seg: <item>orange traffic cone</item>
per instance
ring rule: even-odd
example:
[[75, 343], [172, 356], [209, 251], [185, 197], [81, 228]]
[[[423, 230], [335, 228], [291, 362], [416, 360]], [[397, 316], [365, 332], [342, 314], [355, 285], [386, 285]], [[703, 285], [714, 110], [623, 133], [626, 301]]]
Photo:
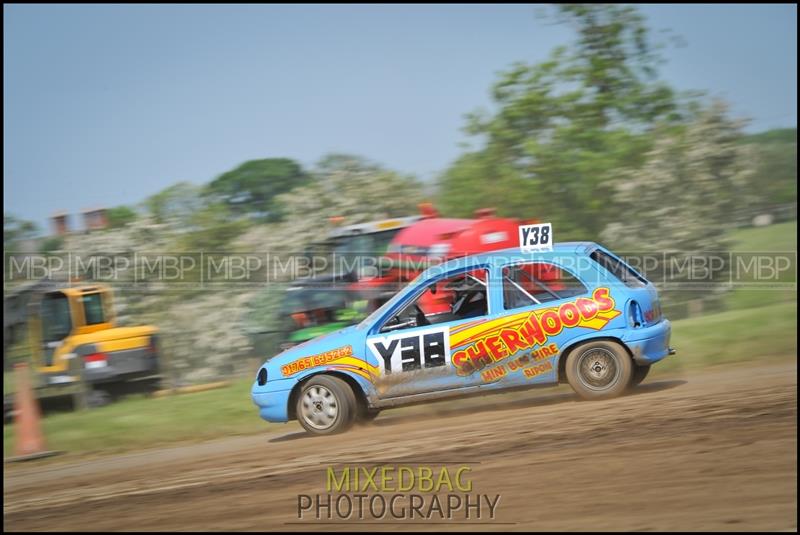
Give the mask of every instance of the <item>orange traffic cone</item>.
[[29, 460], [55, 455], [57, 451], [48, 451], [45, 447], [44, 438], [41, 429], [41, 418], [39, 406], [34, 396], [30, 382], [28, 366], [26, 363], [17, 363], [15, 367], [15, 379], [16, 389], [14, 411], [14, 428], [16, 441], [15, 446], [15, 456], [6, 460], [11, 462]]

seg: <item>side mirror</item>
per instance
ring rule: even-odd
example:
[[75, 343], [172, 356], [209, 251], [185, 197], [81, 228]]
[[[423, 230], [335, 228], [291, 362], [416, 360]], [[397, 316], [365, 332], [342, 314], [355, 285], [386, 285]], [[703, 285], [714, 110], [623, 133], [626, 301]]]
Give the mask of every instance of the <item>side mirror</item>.
[[437, 283], [435, 282], [428, 286], [429, 291], [434, 295], [437, 293]]

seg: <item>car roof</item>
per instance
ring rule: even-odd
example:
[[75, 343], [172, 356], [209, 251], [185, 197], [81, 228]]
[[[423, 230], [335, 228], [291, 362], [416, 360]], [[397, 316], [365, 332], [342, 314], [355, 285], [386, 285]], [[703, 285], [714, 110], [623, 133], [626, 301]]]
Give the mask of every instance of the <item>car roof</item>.
[[602, 246], [594, 242], [584, 241], [578, 242], [562, 242], [554, 244], [552, 251], [524, 252], [518, 247], [502, 249], [479, 254], [456, 258], [439, 265], [429, 268], [422, 273], [421, 278], [426, 278], [430, 275], [480, 265], [493, 264], [499, 260], [512, 262], [517, 261], [544, 259], [551, 259], [559, 256], [582, 255]]

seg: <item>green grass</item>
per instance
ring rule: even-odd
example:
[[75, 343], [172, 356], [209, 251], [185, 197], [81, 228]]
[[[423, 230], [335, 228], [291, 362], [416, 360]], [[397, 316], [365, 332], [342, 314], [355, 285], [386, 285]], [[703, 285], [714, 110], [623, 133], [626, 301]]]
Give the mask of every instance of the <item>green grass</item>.
[[[133, 397], [105, 407], [81, 412], [69, 412], [53, 413], [42, 420], [48, 448], [73, 453], [117, 452], [145, 447], [185, 441], [199, 441], [217, 437], [255, 433], [264, 430], [268, 424], [258, 418], [255, 407], [250, 400], [251, 379], [242, 379], [226, 387], [208, 391], [157, 398]], [[13, 453], [12, 425], [5, 425], [4, 430], [4, 457]]]
[[788, 252], [797, 250], [797, 222], [793, 221], [762, 227], [757, 227], [738, 229], [732, 234], [733, 243], [732, 250], [736, 252]]
[[[797, 251], [797, 222], [793, 221], [764, 227], [740, 229], [734, 232], [732, 236], [733, 242], [732, 251], [739, 252], [782, 253]], [[768, 304], [777, 303], [796, 302], [797, 296], [796, 290], [778, 287], [768, 288], [763, 288], [748, 286], [740, 286], [725, 297], [725, 306], [729, 309], [745, 309], [764, 306]], [[796, 282], [794, 269], [788, 271], [780, 278], [780, 282]]]
[[3, 384], [3, 393], [14, 393], [14, 371], [4, 371], [3, 374], [4, 383]]
[[[672, 345], [678, 349], [678, 355], [663, 362], [654, 369], [661, 373], [670, 373], [681, 367], [696, 368], [732, 362], [765, 360], [779, 358], [796, 358], [797, 308], [797, 289], [762, 289], [744, 286], [736, 288], [724, 298], [727, 311], [673, 322]], [[764, 227], [739, 229], [731, 236], [733, 243], [731, 248], [732, 252], [797, 252], [797, 222], [793, 221]], [[790, 281], [795, 282], [793, 272]]]
[[659, 372], [669, 372], [685, 367], [694, 368], [748, 361], [763, 361], [781, 359], [795, 359], [797, 354], [797, 301], [774, 304], [757, 308], [727, 311], [673, 322], [671, 345], [678, 350], [678, 354], [657, 365]]

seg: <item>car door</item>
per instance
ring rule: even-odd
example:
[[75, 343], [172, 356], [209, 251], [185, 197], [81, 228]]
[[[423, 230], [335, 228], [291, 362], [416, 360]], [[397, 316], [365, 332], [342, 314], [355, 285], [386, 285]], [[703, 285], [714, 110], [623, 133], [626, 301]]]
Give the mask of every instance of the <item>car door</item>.
[[[515, 386], [558, 381], [558, 359], [562, 350], [575, 338], [602, 328], [620, 314], [607, 288], [596, 288], [592, 290], [570, 271], [557, 262], [548, 260], [536, 260], [510, 263], [501, 267], [499, 274], [502, 281], [502, 313], [475, 332], [471, 333], [469, 345], [454, 353], [454, 361], [458, 363], [460, 354], [467, 354], [467, 366], [479, 373], [484, 385], [491, 387]], [[459, 342], [451, 338], [451, 344], [455, 345]]]
[[474, 377], [457, 373], [458, 369], [453, 364], [453, 356], [450, 341], [452, 333], [462, 331], [489, 318], [488, 267], [478, 267], [458, 270], [419, 283], [419, 290], [411, 294], [371, 327], [366, 340], [366, 353], [376, 360], [380, 371], [376, 384], [376, 391], [381, 399], [385, 399], [459, 388], [476, 384]]

